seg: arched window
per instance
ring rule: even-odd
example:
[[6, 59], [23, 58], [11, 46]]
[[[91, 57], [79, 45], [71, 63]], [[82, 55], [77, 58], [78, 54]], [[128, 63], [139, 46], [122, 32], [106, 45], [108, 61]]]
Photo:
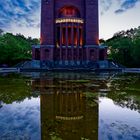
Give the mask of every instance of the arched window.
[[62, 8], [59, 10], [59, 16], [58, 14], [59, 18], [68, 17], [75, 17], [80, 18], [80, 13], [78, 9], [76, 7], [72, 6], [66, 6]]
[[35, 49], [35, 60], [40, 60], [40, 50], [39, 49]]
[[49, 50], [47, 49], [46, 48], [45, 53], [46, 58], [49, 58]]
[[105, 59], [104, 56], [104, 52], [105, 50], [104, 49], [100, 49], [99, 54], [99, 60], [104, 60]]

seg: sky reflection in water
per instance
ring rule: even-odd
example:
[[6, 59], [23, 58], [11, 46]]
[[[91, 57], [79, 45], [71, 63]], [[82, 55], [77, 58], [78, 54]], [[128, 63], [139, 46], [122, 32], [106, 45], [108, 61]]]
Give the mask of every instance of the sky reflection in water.
[[99, 111], [99, 127], [100, 125], [99, 132], [99, 136], [101, 140], [138, 140], [140, 139], [140, 115], [137, 111], [133, 111], [127, 108], [123, 108], [117, 105], [115, 105], [111, 99], [103, 97], [104, 98], [100, 98]]
[[19, 103], [14, 102], [11, 104], [4, 104], [2, 108], [0, 110], [0, 133], [1, 139], [6, 139], [10, 140], [19, 139], [34, 139], [32, 140], [40, 139], [40, 99], [38, 98], [32, 98], [30, 99], [25, 99], [23, 102]]
[[112, 75], [107, 74], [103, 75], [82, 73], [82, 74], [65, 73], [61, 74], [54, 73], [46, 74], [33, 73], [28, 78], [19, 75], [0, 77], [0, 138], [3, 140], [9, 140], [18, 139], [25, 140], [25, 139], [38, 140], [75, 140], [140, 140], [140, 75]]

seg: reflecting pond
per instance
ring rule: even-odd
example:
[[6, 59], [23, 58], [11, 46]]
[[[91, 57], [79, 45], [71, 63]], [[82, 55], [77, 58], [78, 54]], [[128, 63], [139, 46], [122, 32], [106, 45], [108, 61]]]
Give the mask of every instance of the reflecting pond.
[[0, 139], [3, 140], [140, 140], [140, 75], [131, 74], [97, 73], [52, 73], [33, 73], [11, 74], [0, 75]]

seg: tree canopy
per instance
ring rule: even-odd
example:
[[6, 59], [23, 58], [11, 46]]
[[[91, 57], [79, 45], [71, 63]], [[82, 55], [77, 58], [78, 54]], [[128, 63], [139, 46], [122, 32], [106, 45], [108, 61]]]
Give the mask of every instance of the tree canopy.
[[108, 46], [109, 54], [109, 58], [112, 59], [118, 63], [119, 63], [127, 67], [140, 67], [140, 26], [137, 28], [132, 29], [125, 31], [121, 31], [117, 33], [115, 33], [113, 37], [107, 40], [105, 40], [101, 39], [101, 43], [106, 45]]
[[[140, 67], [140, 25], [138, 28], [134, 28], [126, 31], [122, 31], [115, 33], [113, 37], [107, 40], [105, 40], [101, 39], [100, 42], [102, 44], [108, 46], [108, 51], [109, 53], [108, 58], [113, 60], [120, 64], [121, 64], [127, 67]], [[39, 39], [34, 39], [30, 37], [27, 38], [20, 34], [13, 35], [12, 33], [4, 33], [0, 28], [0, 65], [5, 64], [6, 64], [10, 66], [14, 65], [22, 61], [29, 60], [31, 60], [31, 46], [34, 45], [39, 44]]]
[[12, 35], [14, 34], [8, 33], [3, 33], [1, 29], [0, 32], [0, 64], [6, 64], [10, 66], [17, 64], [17, 63], [22, 61], [31, 59], [31, 45], [39, 44], [39, 40], [37, 39], [33, 39], [30, 37], [27, 38], [20, 34]]

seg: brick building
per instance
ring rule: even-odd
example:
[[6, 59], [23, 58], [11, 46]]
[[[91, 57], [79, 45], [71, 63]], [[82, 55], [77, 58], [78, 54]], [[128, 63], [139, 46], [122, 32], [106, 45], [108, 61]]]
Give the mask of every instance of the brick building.
[[32, 47], [32, 62], [33, 67], [48, 68], [91, 68], [104, 67], [107, 57], [107, 51], [106, 47], [100, 46], [99, 43], [99, 30], [98, 25], [99, 27], [98, 18], [98, 0], [42, 0], [41, 5], [41, 39], [40, 45]]

